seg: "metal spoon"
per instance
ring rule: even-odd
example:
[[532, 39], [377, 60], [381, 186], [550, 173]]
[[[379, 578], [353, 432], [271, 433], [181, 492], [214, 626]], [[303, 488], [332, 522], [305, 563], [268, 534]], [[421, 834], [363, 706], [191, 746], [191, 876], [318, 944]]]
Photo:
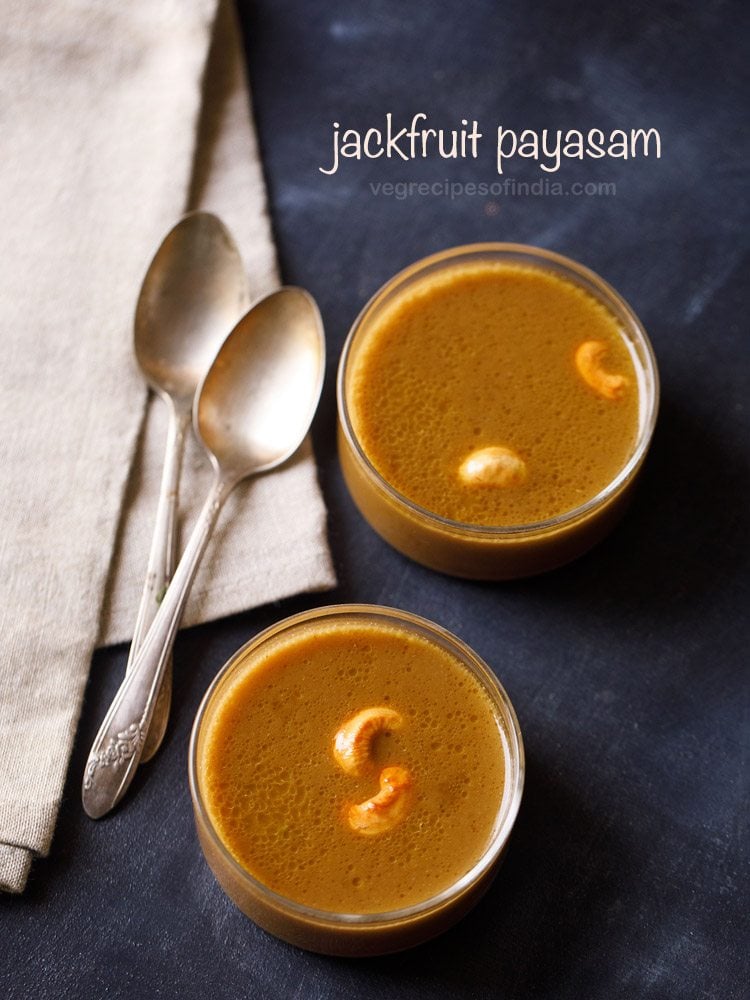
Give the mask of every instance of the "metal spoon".
[[200, 387], [194, 407], [194, 425], [214, 467], [214, 483], [185, 550], [150, 629], [107, 714], [92, 747], [85, 770], [82, 792], [84, 810], [94, 819], [104, 815], [123, 797], [140, 759], [158, 691], [192, 581], [220, 511], [228, 495], [243, 478], [275, 468], [293, 454], [304, 439], [317, 406], [323, 380], [325, 349], [322, 323], [314, 300], [300, 288], [284, 288], [264, 298], [248, 311], [228, 337]]
[[[159, 499], [146, 576], [126, 668], [131, 671], [136, 654], [154, 618], [174, 568], [177, 500], [184, 445], [196, 390], [226, 336], [249, 305], [249, 285], [238, 249], [221, 221], [210, 213], [197, 212], [184, 216], [165, 237], [147, 271], [136, 307], [134, 337], [136, 358], [147, 382], [169, 407], [169, 424]], [[161, 744], [170, 711], [172, 676], [171, 659], [167, 665], [140, 759], [149, 760]]]

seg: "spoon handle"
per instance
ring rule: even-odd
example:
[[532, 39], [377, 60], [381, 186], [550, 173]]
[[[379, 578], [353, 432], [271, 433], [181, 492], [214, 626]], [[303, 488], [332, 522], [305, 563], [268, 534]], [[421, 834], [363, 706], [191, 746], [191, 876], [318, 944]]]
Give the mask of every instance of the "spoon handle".
[[[137, 653], [155, 617], [173, 572], [176, 547], [178, 489], [186, 435], [190, 423], [191, 407], [177, 404], [167, 395], [164, 400], [169, 409], [169, 423], [159, 498], [145, 581], [133, 633], [126, 670], [131, 671]], [[141, 757], [142, 762], [149, 760], [157, 751], [162, 741], [168, 720], [171, 700], [171, 679], [172, 667], [170, 658], [167, 663]]]
[[91, 818], [101, 818], [114, 807], [128, 788], [140, 760], [159, 689], [193, 579], [222, 507], [236, 482], [227, 480], [218, 474], [163, 600], [130, 670], [126, 675], [94, 740], [85, 769], [82, 790], [83, 808]]

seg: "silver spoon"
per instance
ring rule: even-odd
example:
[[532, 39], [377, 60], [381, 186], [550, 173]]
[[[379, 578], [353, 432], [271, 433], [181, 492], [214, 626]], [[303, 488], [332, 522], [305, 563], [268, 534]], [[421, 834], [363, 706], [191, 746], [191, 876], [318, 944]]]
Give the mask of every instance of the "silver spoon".
[[[169, 411], [169, 423], [158, 507], [146, 574], [126, 670], [131, 671], [136, 654], [154, 618], [174, 567], [177, 499], [185, 440], [196, 390], [226, 336], [249, 305], [249, 285], [238, 249], [221, 221], [211, 213], [197, 212], [185, 216], [166, 236], [155, 255], [144, 279], [135, 313], [134, 342], [137, 361], [148, 384], [165, 402]], [[167, 664], [140, 760], [149, 760], [161, 744], [170, 711], [172, 680], [171, 659]]]
[[300, 288], [284, 288], [262, 299], [247, 312], [227, 338], [196, 396], [193, 423], [214, 467], [214, 483], [187, 546], [148, 633], [109, 710], [93, 744], [85, 770], [82, 791], [84, 810], [94, 819], [104, 815], [123, 797], [140, 759], [158, 691], [192, 581], [220, 511], [229, 494], [242, 479], [275, 468], [295, 452], [306, 435], [319, 399], [323, 379], [325, 351], [322, 323], [314, 300]]

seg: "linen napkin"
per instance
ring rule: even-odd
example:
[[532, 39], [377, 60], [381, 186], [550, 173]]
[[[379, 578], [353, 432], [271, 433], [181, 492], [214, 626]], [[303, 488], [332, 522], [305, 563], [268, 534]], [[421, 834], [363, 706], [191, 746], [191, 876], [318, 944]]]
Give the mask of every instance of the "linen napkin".
[[[230, 228], [244, 256], [254, 297], [276, 286], [278, 277], [234, 9], [215, 0], [131, 0], [128, 4], [75, 0], [26, 5], [3, 2], [0, 24], [0, 90], [4, 96], [4, 156], [0, 171], [2, 269], [0, 273], [0, 333], [4, 347], [0, 378], [0, 464], [4, 513], [0, 553], [0, 889], [22, 892], [33, 856], [48, 853], [94, 645], [129, 639], [140, 595], [155, 513], [166, 431], [165, 407], [149, 397], [132, 355], [132, 317], [142, 277], [163, 235], [187, 208], [214, 210]], [[325, 515], [309, 441], [283, 469], [242, 486], [228, 502], [192, 592], [184, 624], [201, 622], [305, 590], [323, 590], [336, 584], [325, 537]], [[185, 456], [180, 499], [184, 539], [207, 491], [211, 472], [201, 448], [191, 441]]]

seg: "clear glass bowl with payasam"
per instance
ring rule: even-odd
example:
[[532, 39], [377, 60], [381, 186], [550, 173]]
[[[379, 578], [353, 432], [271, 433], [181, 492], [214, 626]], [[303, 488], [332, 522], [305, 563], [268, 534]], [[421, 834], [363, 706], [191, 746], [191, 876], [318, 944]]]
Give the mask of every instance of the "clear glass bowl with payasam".
[[572, 260], [539, 248], [510, 244], [480, 244], [450, 249], [420, 261], [395, 276], [371, 299], [353, 325], [342, 355], [338, 375], [339, 453], [346, 483], [363, 516], [394, 547], [425, 565], [450, 574], [479, 579], [504, 579], [534, 574], [557, 567], [588, 550], [612, 528], [624, 509], [650, 443], [658, 409], [658, 374], [653, 351], [641, 323], [626, 302], [596, 274]]
[[503, 855], [520, 804], [524, 773], [523, 745], [514, 709], [494, 674], [472, 650], [441, 627], [406, 612], [366, 605], [345, 605], [314, 610], [288, 619], [263, 632], [233, 656], [210, 687], [196, 717], [190, 749], [190, 783], [197, 830], [206, 859], [228, 896], [261, 927], [298, 946], [323, 953], [358, 956], [398, 951], [437, 935], [461, 917], [488, 887]]

